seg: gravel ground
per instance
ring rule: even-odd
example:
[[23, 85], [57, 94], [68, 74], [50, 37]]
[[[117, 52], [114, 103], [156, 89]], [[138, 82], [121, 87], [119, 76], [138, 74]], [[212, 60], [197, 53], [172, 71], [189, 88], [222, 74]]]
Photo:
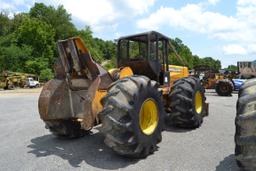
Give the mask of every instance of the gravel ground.
[[207, 100], [210, 104], [210, 115], [204, 119], [204, 123], [199, 129], [191, 130], [183, 130], [171, 128], [163, 132], [163, 140], [159, 145], [159, 149], [154, 154], [149, 156], [145, 159], [139, 160], [126, 159], [117, 155], [105, 146], [103, 142], [103, 136], [98, 133], [97, 129], [93, 129], [93, 134], [79, 139], [71, 140], [59, 139], [53, 136], [45, 129], [42, 121], [40, 120], [37, 107], [37, 102], [40, 89], [27, 93], [25, 91], [19, 92], [12, 91], [8, 93], [0, 90], [0, 128], [1, 132], [0, 137], [0, 170], [8, 171], [23, 170], [85, 170], [127, 170], [154, 171], [158, 170], [175, 171], [238, 171], [234, 158], [234, 134], [235, 128], [234, 124], [235, 112], [235, 106], [237, 98], [237, 93], [230, 97], [219, 97], [212, 91], [207, 93]]

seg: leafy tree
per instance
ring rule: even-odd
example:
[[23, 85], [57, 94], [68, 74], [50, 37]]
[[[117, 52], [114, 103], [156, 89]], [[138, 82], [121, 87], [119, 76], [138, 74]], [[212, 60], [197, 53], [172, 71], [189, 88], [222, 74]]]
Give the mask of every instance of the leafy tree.
[[8, 14], [3, 12], [0, 12], [0, 36], [2, 36], [8, 34], [10, 30], [10, 24], [11, 26], [10, 19], [8, 18]]
[[19, 14], [15, 14], [13, 19], [11, 21], [11, 31], [10, 29], [11, 33], [12, 33], [16, 31], [27, 17], [30, 16], [26, 13], [17, 13]]
[[171, 43], [180, 57], [183, 59], [181, 60], [179, 60], [176, 55], [171, 48], [170, 58], [169, 62], [171, 62], [171, 64], [178, 65], [187, 65], [187, 67], [192, 68], [193, 66], [193, 56], [191, 51], [187, 46], [183, 44], [182, 40], [178, 39], [180, 38], [176, 38], [173, 40], [171, 40]]
[[31, 54], [32, 50], [33, 49], [29, 46], [24, 45], [20, 47], [13, 44], [7, 47], [1, 47], [0, 50], [0, 72], [4, 70], [7, 70], [19, 72], [24, 72], [25, 70], [24, 65], [25, 67], [25, 63], [27, 60], [32, 58]]
[[33, 58], [35, 59], [27, 60], [25, 63], [25, 71], [29, 73], [33, 73], [39, 75], [40, 75], [41, 71], [45, 69], [50, 68], [49, 66], [49, 62], [47, 58]]
[[184, 45], [182, 41], [178, 38], [176, 38], [171, 40], [171, 43], [174, 47], [176, 51], [181, 58], [181, 60], [179, 60], [175, 53], [171, 50], [171, 52], [169, 58], [169, 63], [176, 65], [184, 65], [190, 68], [192, 68], [199, 65], [206, 65], [214, 68], [218, 70], [221, 69], [221, 62], [218, 60], [216, 60], [211, 57], [200, 58], [199, 56], [195, 55], [194, 56], [188, 46]]
[[71, 21], [71, 15], [67, 13], [66, 9], [61, 5], [56, 8], [58, 9], [56, 9], [52, 6], [46, 6], [45, 4], [41, 3], [35, 3], [34, 7], [31, 8], [29, 13], [32, 18], [36, 18], [40, 20], [41, 21], [45, 22], [51, 26], [54, 30], [55, 31], [54, 40], [56, 41], [60, 39], [65, 39], [69, 37], [74, 36], [77, 30], [76, 29], [74, 25]]
[[47, 68], [42, 70], [41, 70], [39, 78], [40, 78], [40, 80], [45, 82], [53, 78], [53, 73], [51, 69]]
[[101, 51], [102, 51], [103, 58], [108, 60], [116, 56], [116, 44], [112, 41], [105, 41], [101, 39], [97, 38], [94, 38], [94, 41], [96, 45], [96, 48]]
[[78, 35], [83, 39], [86, 46], [89, 50], [91, 54], [95, 61], [99, 62], [103, 61], [103, 55], [102, 51], [99, 51], [97, 46], [93, 38], [91, 29], [88, 25], [87, 27], [84, 28], [86, 29], [83, 29], [79, 31], [78, 30]]
[[0, 48], [7, 47], [11, 46], [11, 45], [16, 43], [16, 35], [13, 33], [3, 36], [0, 36]]
[[214, 68], [218, 70], [221, 69], [221, 62], [219, 60], [215, 60], [211, 57], [207, 57], [203, 58], [201, 63], [202, 65], [206, 65]]
[[235, 65], [230, 65], [226, 68], [225, 69], [225, 70], [232, 71], [238, 71], [238, 67]]
[[193, 58], [193, 67], [200, 65], [202, 60], [198, 55], [194, 55]]
[[[54, 31], [51, 26], [44, 22], [33, 18], [26, 18], [18, 29], [16, 33], [17, 37], [17, 42], [19, 46], [23, 45], [27, 45], [33, 47], [32, 54], [33, 58], [35, 59], [40, 58], [44, 58], [48, 59], [50, 65], [51, 64], [53, 63], [53, 52], [55, 48], [54, 35]], [[38, 71], [37, 74], [39, 74]], [[50, 66], [49, 64], [48, 67]]]

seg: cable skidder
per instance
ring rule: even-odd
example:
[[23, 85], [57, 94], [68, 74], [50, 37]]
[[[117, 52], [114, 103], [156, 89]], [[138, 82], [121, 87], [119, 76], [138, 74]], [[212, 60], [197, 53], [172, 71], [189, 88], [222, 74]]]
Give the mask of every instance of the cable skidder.
[[47, 128], [55, 135], [73, 138], [83, 136], [96, 125], [101, 124], [100, 131], [105, 137], [104, 143], [116, 152], [121, 155], [137, 158], [145, 157], [152, 153], [157, 149], [157, 145], [162, 139], [161, 133], [165, 124], [178, 126], [179, 127], [196, 128], [201, 125], [204, 116], [208, 115], [208, 107], [204, 93], [204, 89], [197, 78], [192, 77], [188, 77], [188, 68], [169, 65], [168, 52], [171, 48], [169, 38], [155, 31], [128, 36], [118, 39], [117, 48], [117, 67], [108, 71], [104, 69], [92, 59], [88, 50], [80, 38], [72, 38], [58, 42], [59, 58], [56, 63], [55, 68], [55, 78], [44, 85], [43, 89], [39, 98], [39, 111], [41, 118], [45, 123]]

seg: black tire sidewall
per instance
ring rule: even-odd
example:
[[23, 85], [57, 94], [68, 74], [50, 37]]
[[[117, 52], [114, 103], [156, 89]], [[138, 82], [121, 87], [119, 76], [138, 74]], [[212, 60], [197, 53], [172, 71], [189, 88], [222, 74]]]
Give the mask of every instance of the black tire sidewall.
[[[133, 102], [135, 102], [134, 105], [133, 110], [130, 111], [131, 116], [133, 120], [132, 125], [132, 127], [134, 131], [135, 137], [137, 138], [138, 142], [145, 144], [151, 143], [153, 141], [157, 139], [163, 128], [164, 120], [164, 113], [165, 115], [163, 104], [159, 95], [159, 93], [156, 88], [151, 87], [147, 89], [142, 89], [141, 91], [137, 93], [137, 99]], [[156, 103], [158, 111], [158, 122], [157, 126], [152, 134], [148, 135], [144, 134], [141, 129], [140, 126], [139, 120], [140, 116], [140, 110], [143, 103], [147, 98], [153, 98]]]
[[[170, 98], [170, 102], [176, 104], [171, 106], [171, 112], [168, 116], [166, 122], [167, 125], [172, 125], [183, 128], [199, 128], [203, 121], [203, 117], [207, 115], [206, 106], [205, 99], [206, 101], [205, 94], [204, 96], [205, 91], [204, 87], [200, 84], [200, 80], [196, 78], [190, 77], [185, 77], [175, 82], [172, 88], [172, 92], [169, 97]], [[196, 112], [196, 108], [195, 107], [196, 101], [195, 96], [198, 91], [201, 93], [202, 97], [202, 111], [200, 114]]]

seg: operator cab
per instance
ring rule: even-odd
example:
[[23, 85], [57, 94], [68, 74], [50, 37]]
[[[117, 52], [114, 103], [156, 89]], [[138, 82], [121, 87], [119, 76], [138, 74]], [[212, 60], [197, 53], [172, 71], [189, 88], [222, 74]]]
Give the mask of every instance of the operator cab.
[[162, 85], [169, 84], [170, 80], [169, 68], [168, 61], [168, 46], [169, 38], [155, 31], [148, 32], [129, 36], [118, 38], [118, 44], [117, 63], [118, 67], [124, 67], [129, 66], [132, 70], [134, 74], [139, 75], [144, 75], [158, 82]]

